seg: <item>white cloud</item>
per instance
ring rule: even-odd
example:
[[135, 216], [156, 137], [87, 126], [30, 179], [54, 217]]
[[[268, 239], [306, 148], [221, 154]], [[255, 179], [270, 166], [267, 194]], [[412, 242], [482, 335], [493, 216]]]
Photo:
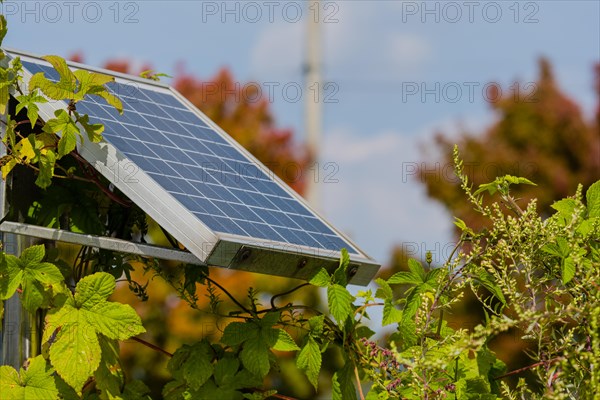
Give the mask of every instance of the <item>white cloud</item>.
[[262, 76], [277, 77], [294, 75], [300, 71], [303, 63], [305, 40], [304, 41], [305, 30], [303, 20], [296, 23], [287, 23], [283, 22], [270, 24], [260, 33], [251, 53], [251, 64], [254, 71]]
[[412, 34], [394, 33], [389, 36], [387, 41], [386, 50], [391, 66], [401, 71], [414, 71], [421, 67], [431, 59], [432, 51], [430, 44], [422, 37]]
[[346, 130], [338, 129], [327, 133], [324, 144], [325, 153], [324, 155], [325, 159], [331, 159], [344, 164], [353, 164], [379, 158], [383, 156], [391, 156], [393, 151], [400, 147], [402, 140], [402, 136], [395, 132], [389, 132], [378, 135], [372, 138], [363, 136], [350, 136]]
[[[393, 27], [380, 27], [371, 23], [386, 12], [386, 8], [375, 8], [367, 2], [335, 2], [337, 8], [328, 8], [322, 12], [321, 19], [328, 21], [321, 24], [323, 65], [328, 76], [361, 76], [367, 71], [379, 74], [393, 74], [417, 71], [431, 59], [432, 51], [430, 43], [423, 37], [412, 33], [400, 33]], [[306, 41], [306, 19], [293, 23], [279, 21], [264, 27], [251, 51], [252, 67], [256, 73], [268, 76], [285, 76], [296, 75], [301, 72], [304, 60]]]
[[339, 165], [338, 183], [322, 183], [322, 189], [325, 214], [334, 224], [347, 232], [366, 251], [384, 263], [388, 260], [390, 250], [395, 244], [411, 242], [423, 253], [414, 256], [423, 257], [426, 250], [443, 249], [451, 240], [451, 221], [443, 207], [427, 198], [424, 187], [416, 181], [414, 168], [420, 161], [417, 137], [391, 131], [379, 133], [368, 138], [358, 135], [352, 131], [339, 128], [326, 134], [325, 146], [323, 161], [335, 162]]

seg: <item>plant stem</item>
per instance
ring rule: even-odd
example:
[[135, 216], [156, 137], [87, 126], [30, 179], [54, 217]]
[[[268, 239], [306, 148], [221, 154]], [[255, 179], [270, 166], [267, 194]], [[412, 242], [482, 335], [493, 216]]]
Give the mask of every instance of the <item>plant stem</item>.
[[360, 399], [363, 400], [365, 399], [360, 380], [358, 370], [356, 365], [354, 368], [354, 370], [355, 376], [359, 393]]
[[154, 350], [170, 357], [173, 357], [173, 354], [163, 349], [158, 346], [148, 342], [144, 340], [137, 337], [132, 337], [131, 340], [135, 341], [141, 344]]
[[275, 304], [275, 299], [276, 299], [283, 296], [288, 295], [306, 286], [310, 286], [310, 283], [304, 283], [289, 290], [285, 292], [273, 295], [271, 298], [270, 303], [272, 307], [273, 310], [276, 310], [277, 308]]

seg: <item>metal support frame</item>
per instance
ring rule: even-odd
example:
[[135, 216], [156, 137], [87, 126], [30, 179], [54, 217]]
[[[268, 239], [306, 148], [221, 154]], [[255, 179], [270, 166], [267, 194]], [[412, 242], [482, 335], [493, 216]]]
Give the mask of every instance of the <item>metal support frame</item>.
[[0, 231], [20, 235], [50, 240], [67, 243], [83, 245], [103, 249], [115, 251], [123, 253], [139, 255], [197, 265], [206, 265], [192, 254], [184, 251], [145, 244], [137, 243], [115, 238], [76, 233], [68, 231], [37, 226], [28, 224], [5, 221], [0, 226]]

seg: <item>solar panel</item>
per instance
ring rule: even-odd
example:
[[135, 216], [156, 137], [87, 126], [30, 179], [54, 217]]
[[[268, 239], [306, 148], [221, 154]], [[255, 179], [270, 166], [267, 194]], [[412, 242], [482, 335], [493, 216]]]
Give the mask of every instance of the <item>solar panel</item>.
[[[89, 97], [77, 104], [77, 111], [90, 116], [91, 122], [104, 124], [104, 143], [97, 144], [86, 142], [79, 148], [80, 154], [200, 259], [212, 265], [304, 278], [309, 277], [319, 265], [333, 269], [341, 248], [347, 249], [356, 268], [353, 283], [367, 283], [379, 266], [347, 238], [314, 212], [299, 196], [176, 91], [168, 86], [108, 71], [98, 71], [117, 78], [106, 86], [123, 102], [124, 110], [122, 116], [100, 98]], [[38, 58], [20, 54], [25, 70], [32, 74], [43, 72], [48, 79], [58, 81], [58, 74], [49, 64]], [[55, 102], [46, 107], [46, 118], [51, 118], [54, 109], [65, 107]], [[78, 64], [69, 64], [74, 69], [97, 70]], [[292, 262], [292, 266], [274, 264]]]

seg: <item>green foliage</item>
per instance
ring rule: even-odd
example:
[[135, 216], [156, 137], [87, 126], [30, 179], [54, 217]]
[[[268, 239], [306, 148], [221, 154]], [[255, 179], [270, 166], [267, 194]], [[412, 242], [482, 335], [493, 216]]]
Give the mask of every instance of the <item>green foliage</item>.
[[47, 307], [50, 300], [53, 286], [55, 290], [59, 288], [64, 279], [59, 269], [54, 265], [43, 261], [45, 254], [44, 246], [35, 246], [27, 249], [22, 253], [20, 258], [10, 255], [3, 255], [0, 259], [0, 275], [3, 279], [0, 283], [0, 300], [4, 300], [10, 298], [20, 287], [22, 294], [22, 301], [25, 308], [31, 312], [41, 307]]
[[50, 399], [58, 398], [59, 392], [54, 374], [54, 370], [48, 365], [42, 356], [38, 356], [29, 360], [26, 368], [18, 371], [9, 366], [0, 366], [0, 391], [2, 399], [11, 400]]
[[[107, 301], [115, 288], [115, 278], [106, 273], [97, 273], [84, 278], [77, 284], [74, 296], [69, 292], [62, 296], [60, 306], [49, 310], [43, 337], [43, 342], [51, 342], [49, 358], [56, 371], [66, 383], [79, 392], [86, 381], [96, 372], [102, 359], [103, 349], [109, 349], [111, 344], [105, 342], [109, 340], [124, 340], [137, 335], [145, 331], [137, 314], [130, 306]], [[72, 367], [77, 364], [77, 368]]]

